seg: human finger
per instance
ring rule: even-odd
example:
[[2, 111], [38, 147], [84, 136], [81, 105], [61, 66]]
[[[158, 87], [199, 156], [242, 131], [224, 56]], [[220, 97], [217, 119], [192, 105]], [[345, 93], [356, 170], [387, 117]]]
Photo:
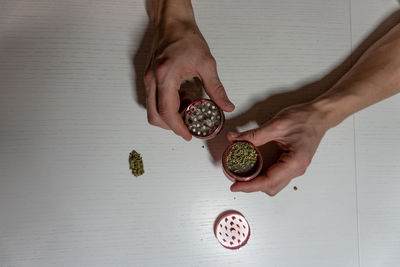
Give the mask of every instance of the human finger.
[[152, 125], [160, 127], [169, 130], [169, 126], [165, 123], [159, 114], [157, 108], [156, 87], [156, 83], [154, 75], [152, 71], [148, 70], [145, 75], [144, 77], [144, 81], [146, 93], [146, 104], [147, 116], [148, 122]]
[[180, 100], [178, 91], [180, 84], [180, 79], [175, 78], [171, 77], [166, 77], [164, 81], [158, 82], [157, 87], [158, 112], [163, 120], [169, 127], [172, 130], [178, 135], [182, 137], [187, 141], [191, 140], [191, 135], [184, 123], [182, 118], [180, 114], [178, 113], [180, 104]]
[[223, 110], [229, 112], [233, 111], [235, 107], [233, 103], [229, 99], [226, 93], [225, 89], [220, 80], [217, 71], [215, 60], [210, 56], [204, 65], [200, 67], [199, 74], [204, 86], [205, 90], [212, 100]]

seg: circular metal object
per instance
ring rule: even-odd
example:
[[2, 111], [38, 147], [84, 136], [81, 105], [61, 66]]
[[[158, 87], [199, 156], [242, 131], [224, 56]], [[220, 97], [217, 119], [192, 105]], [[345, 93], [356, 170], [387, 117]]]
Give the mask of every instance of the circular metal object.
[[238, 249], [246, 244], [250, 236], [250, 227], [247, 221], [244, 216], [240, 213], [236, 211], [226, 211], [219, 216], [215, 222], [214, 233], [217, 239], [221, 245], [229, 249]]
[[[222, 159], [222, 165], [225, 176], [233, 182], [240, 181], [242, 182], [249, 181], [255, 178], [261, 171], [263, 163], [263, 159], [261, 154], [257, 147], [255, 147], [252, 143], [247, 141], [241, 140], [242, 141], [237, 141], [233, 142], [230, 146], [227, 147], [223, 154]], [[247, 173], [244, 175], [239, 175], [232, 172], [228, 167], [227, 160], [229, 153], [234, 146], [239, 142], [245, 142], [251, 145], [255, 150], [257, 154], [257, 161], [255, 166], [252, 171]]]
[[200, 99], [192, 102], [184, 111], [183, 118], [186, 126], [193, 136], [202, 139], [208, 140], [213, 138], [221, 132], [225, 119], [223, 111], [210, 99]]

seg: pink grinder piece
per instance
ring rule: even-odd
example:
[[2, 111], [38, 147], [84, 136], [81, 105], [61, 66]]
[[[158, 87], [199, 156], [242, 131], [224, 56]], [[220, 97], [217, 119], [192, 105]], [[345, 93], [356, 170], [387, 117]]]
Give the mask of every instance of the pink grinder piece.
[[241, 247], [246, 244], [249, 238], [250, 234], [250, 228], [248, 223], [244, 216], [238, 212], [234, 211], [227, 211], [218, 217], [215, 223], [214, 231], [217, 239], [221, 244], [223, 246], [230, 249], [237, 249]]
[[[252, 143], [247, 141], [242, 140], [240, 141], [236, 141], [231, 144], [227, 148], [224, 152], [222, 158], [222, 163], [223, 171], [226, 177], [233, 182], [239, 181], [242, 182], [246, 182], [251, 180], [258, 176], [258, 175], [261, 171], [263, 164], [263, 158], [258, 148], [253, 145]], [[244, 143], [242, 142], [250, 144], [255, 150], [257, 154], [257, 161], [254, 170], [244, 175], [235, 174], [235, 173], [229, 170], [227, 162], [228, 156], [233, 147], [238, 143]]]
[[193, 136], [202, 139], [210, 139], [215, 137], [222, 130], [225, 118], [223, 112], [212, 100], [208, 99], [199, 99], [192, 102], [185, 110], [183, 115], [184, 121], [189, 130]]

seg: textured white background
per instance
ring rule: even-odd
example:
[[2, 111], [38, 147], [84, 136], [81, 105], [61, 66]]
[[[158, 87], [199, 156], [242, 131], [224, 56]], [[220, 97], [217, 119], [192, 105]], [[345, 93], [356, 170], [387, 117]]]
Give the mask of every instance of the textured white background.
[[[0, 266], [307, 266], [400, 266], [400, 151], [400, 99], [397, 95], [349, 118], [325, 136], [310, 167], [304, 177], [295, 180], [273, 199], [261, 193], [247, 194], [229, 192], [229, 182], [214, 159], [227, 143], [222, 136], [210, 143], [197, 140], [186, 143], [171, 133], [147, 125], [140, 75], [148, 49], [147, 18], [142, 0], [107, 0], [0, 0]], [[217, 60], [220, 76], [237, 110], [228, 116], [227, 128], [236, 126], [243, 130], [255, 125], [283, 107], [309, 99], [326, 89], [349, 65], [359, 51], [396, 21], [399, 2], [394, 0], [291, 0], [249, 1], [229, 0], [207, 1], [195, 0], [194, 5], [197, 21]], [[233, 251], [222, 248], [213, 235], [213, 223], [219, 213], [229, 209], [237, 209], [245, 215], [252, 229], [251, 239], [243, 249]], [[128, 168], [128, 153], [134, 148], [143, 154], [146, 174], [134, 179]]]

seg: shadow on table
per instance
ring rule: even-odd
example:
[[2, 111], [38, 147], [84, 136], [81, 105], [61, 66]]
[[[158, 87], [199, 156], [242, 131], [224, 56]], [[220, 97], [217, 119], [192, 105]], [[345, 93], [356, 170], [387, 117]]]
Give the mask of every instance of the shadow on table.
[[[223, 152], [229, 144], [226, 136], [229, 131], [237, 132], [239, 127], [247, 124], [252, 121], [259, 126], [272, 118], [277, 113], [284, 108], [293, 105], [310, 101], [330, 88], [340, 77], [344, 75], [362, 54], [375, 42], [385, 34], [395, 25], [400, 22], [400, 11], [396, 11], [379, 24], [379, 26], [369, 34], [367, 38], [359, 44], [357, 48], [349, 55], [337, 66], [322, 78], [313, 82], [303, 85], [298, 88], [279, 88], [272, 91], [285, 92], [276, 94], [257, 102], [245, 111], [225, 121], [224, 129], [216, 138], [207, 141], [207, 145], [210, 152], [212, 163], [219, 164]], [[265, 160], [263, 169], [266, 169], [274, 163], [278, 158], [280, 154], [277, 145], [272, 142], [260, 147], [261, 152]], [[266, 94], [270, 93], [272, 89], [267, 89]]]
[[[263, 100], [257, 102], [245, 111], [225, 121], [224, 129], [217, 137], [206, 142], [211, 156], [211, 161], [215, 164], [219, 164], [223, 151], [230, 144], [225, 135], [230, 131], [237, 131], [238, 127], [242, 126], [253, 120], [259, 126], [273, 117], [278, 112], [284, 108], [292, 105], [307, 102], [318, 96], [327, 90], [345, 73], [349, 70], [352, 65], [371, 45], [385, 34], [395, 25], [400, 22], [400, 11], [396, 11], [384, 20], [359, 44], [357, 48], [338, 65], [321, 79], [302, 85], [297, 88], [278, 88], [275, 90], [268, 89], [265, 93], [270, 95], [271, 91], [282, 92], [267, 97]], [[143, 77], [144, 71], [150, 51], [153, 30], [149, 24], [142, 36], [141, 42], [132, 59], [133, 67], [135, 71], [135, 79], [131, 78], [134, 84], [133, 94], [139, 105], [145, 107], [145, 89], [143, 81]], [[269, 143], [259, 148], [265, 160], [264, 165], [264, 169], [276, 161], [280, 153], [277, 147], [274, 143]]]
[[148, 24], [142, 36], [141, 41], [135, 53], [132, 58], [132, 63], [135, 74], [133, 78], [132, 74], [133, 92], [134, 100], [136, 100], [138, 104], [145, 108], [146, 106], [146, 98], [144, 80], [143, 80], [145, 69], [150, 57], [151, 48], [153, 35], [153, 30], [150, 24]]

